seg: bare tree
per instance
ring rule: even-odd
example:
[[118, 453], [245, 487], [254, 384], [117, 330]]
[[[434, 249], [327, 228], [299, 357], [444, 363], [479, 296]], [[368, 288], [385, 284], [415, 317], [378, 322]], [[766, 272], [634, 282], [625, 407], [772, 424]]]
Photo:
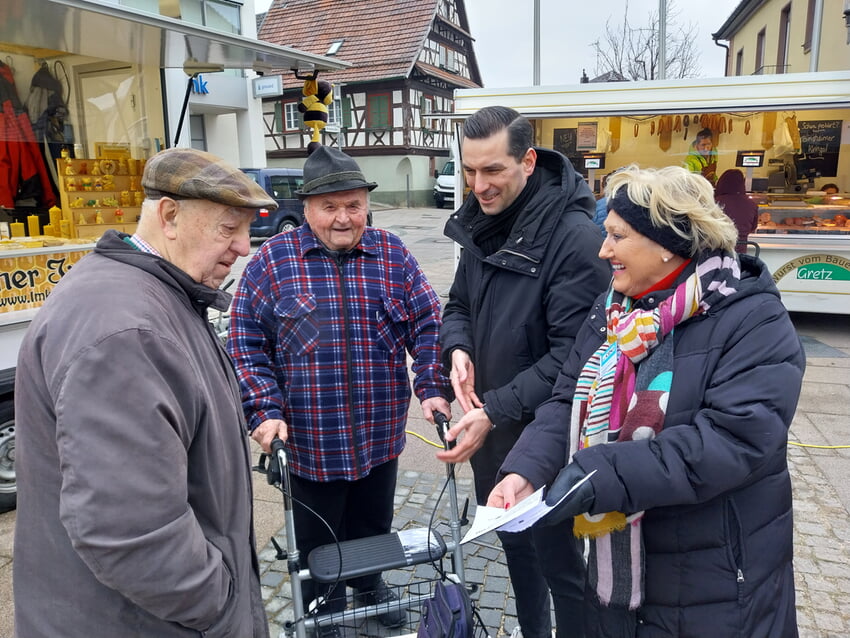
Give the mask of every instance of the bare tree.
[[[650, 80], [659, 78], [659, 42], [658, 35], [659, 20], [657, 11], [650, 12], [646, 26], [632, 26], [629, 20], [628, 5], [626, 1], [622, 24], [616, 28], [612, 27], [611, 18], [606, 21], [605, 35], [591, 44], [596, 54], [596, 76], [608, 74], [630, 80]], [[666, 78], [679, 78], [696, 77], [700, 74], [699, 55], [695, 45], [698, 30], [694, 22], [684, 26], [677, 23], [679, 12], [671, 0], [667, 4]]]

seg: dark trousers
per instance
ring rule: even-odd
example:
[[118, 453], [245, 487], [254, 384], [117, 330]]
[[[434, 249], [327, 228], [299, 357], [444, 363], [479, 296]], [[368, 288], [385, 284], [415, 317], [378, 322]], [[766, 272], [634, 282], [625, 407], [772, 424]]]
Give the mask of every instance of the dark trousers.
[[[554, 526], [537, 525], [520, 533], [497, 533], [502, 544], [515, 597], [518, 621], [524, 638], [551, 638], [550, 604], [554, 606], [557, 638], [585, 638], [585, 595], [586, 569], [582, 555], [581, 544], [573, 535], [571, 520]], [[478, 504], [486, 504], [487, 497], [494, 486], [500, 465], [520, 434], [496, 429], [487, 438], [484, 445], [471, 459]]]
[[[291, 480], [292, 495], [296, 500], [293, 511], [296, 541], [300, 552], [302, 567], [306, 566], [306, 558], [314, 548], [334, 542], [328, 528], [316, 514], [331, 527], [339, 541], [350, 540], [389, 533], [391, 529], [398, 463], [395, 459], [372, 469], [368, 476], [356, 481], [339, 480], [328, 482], [316, 482], [292, 475]], [[330, 597], [330, 602], [324, 611], [340, 611], [345, 608], [345, 589], [347, 585], [359, 590], [368, 591], [374, 589], [381, 574], [373, 574], [338, 583]], [[326, 595], [330, 586], [305, 580], [301, 591], [306, 610], [310, 601], [320, 595]], [[317, 514], [310, 513], [300, 503], [307, 505]]]
[[585, 610], [584, 594], [585, 582], [585, 565], [581, 555], [579, 542], [573, 535], [571, 521], [553, 526], [538, 525], [518, 533], [496, 532], [503, 547], [515, 595], [518, 621], [523, 633], [523, 638], [551, 638], [550, 597], [555, 613], [556, 638], [584, 638]]

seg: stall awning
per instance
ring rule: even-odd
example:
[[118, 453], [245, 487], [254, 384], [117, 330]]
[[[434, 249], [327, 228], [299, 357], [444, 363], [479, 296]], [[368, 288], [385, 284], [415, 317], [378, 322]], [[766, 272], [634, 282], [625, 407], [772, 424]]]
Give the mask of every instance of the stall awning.
[[163, 68], [184, 68], [188, 71], [213, 71], [214, 67], [253, 69], [259, 71], [296, 68], [302, 71], [342, 69], [350, 65], [342, 61], [215, 30], [166, 17], [125, 7], [105, 1], [83, 0], [4, 0], [3, 16], [0, 22], [0, 42], [27, 52], [45, 51], [51, 53], [64, 52]]
[[510, 88], [459, 89], [455, 91], [455, 117], [465, 117], [483, 107], [495, 104], [510, 107], [529, 117], [563, 117], [681, 113], [695, 113], [812, 108], [847, 108], [850, 104], [850, 71], [728, 77], [713, 79], [687, 79]]

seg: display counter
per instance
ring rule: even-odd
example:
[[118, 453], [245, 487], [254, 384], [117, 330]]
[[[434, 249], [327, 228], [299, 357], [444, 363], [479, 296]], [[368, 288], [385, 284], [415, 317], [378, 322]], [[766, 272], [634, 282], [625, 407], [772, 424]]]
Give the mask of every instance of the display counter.
[[850, 235], [830, 235], [813, 233], [785, 234], [756, 233], [750, 235], [750, 240], [758, 244], [761, 258], [767, 266], [781, 294], [784, 305], [790, 311], [810, 312], [814, 311], [835, 314], [850, 314]]
[[759, 202], [759, 224], [756, 232], [749, 236], [749, 240], [758, 244], [761, 258], [768, 267], [781, 293], [784, 305], [791, 311], [822, 312], [837, 314], [850, 314], [850, 224], [850, 200], [843, 196], [825, 199], [820, 197], [804, 198], [772, 194], [752, 197]]
[[850, 199], [846, 195], [827, 197], [809, 197], [804, 199], [798, 196], [780, 195], [760, 195], [754, 194], [750, 197], [759, 203], [759, 221], [757, 234], [806, 234], [834, 236], [850, 235]]

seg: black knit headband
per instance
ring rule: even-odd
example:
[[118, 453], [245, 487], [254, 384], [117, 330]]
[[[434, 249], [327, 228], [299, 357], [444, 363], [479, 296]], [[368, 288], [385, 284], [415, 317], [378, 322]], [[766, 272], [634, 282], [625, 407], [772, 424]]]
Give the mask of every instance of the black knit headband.
[[[661, 227], [654, 225], [649, 210], [631, 201], [627, 194], [627, 187], [619, 188], [613, 198], [609, 198], [607, 207], [609, 211], [613, 211], [627, 222], [636, 231], [677, 255], [690, 258], [692, 245], [690, 240], [677, 234], [671, 226], [666, 225]], [[684, 217], [679, 224], [679, 228], [688, 235], [690, 231], [690, 222]]]

